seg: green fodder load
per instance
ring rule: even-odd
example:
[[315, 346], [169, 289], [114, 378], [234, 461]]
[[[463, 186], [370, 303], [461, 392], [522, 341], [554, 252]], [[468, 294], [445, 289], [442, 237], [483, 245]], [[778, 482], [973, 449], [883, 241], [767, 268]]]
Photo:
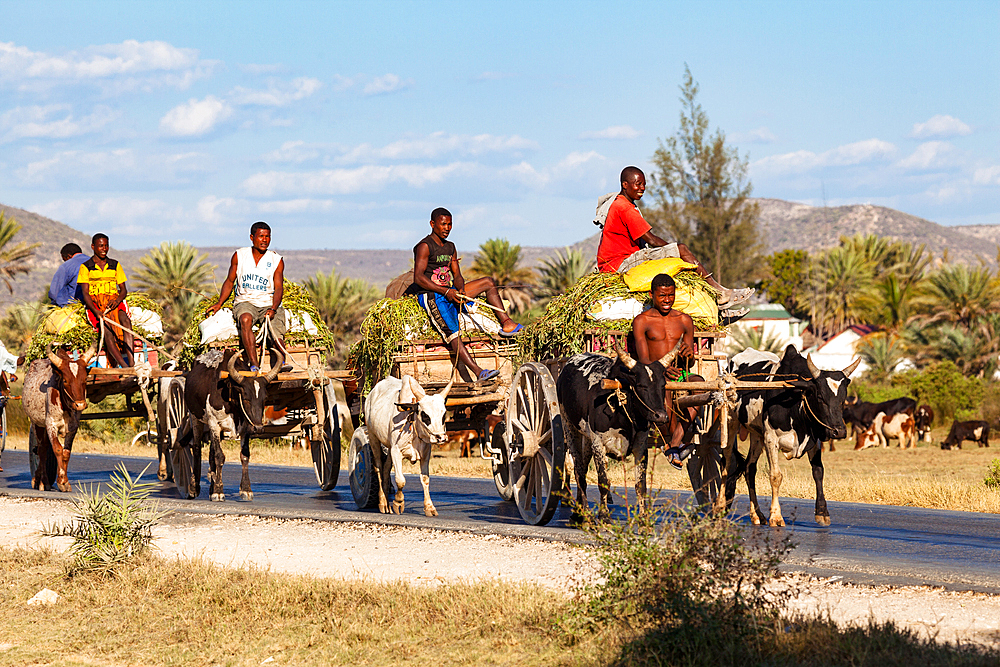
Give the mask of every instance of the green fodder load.
[[[406, 296], [398, 299], [385, 298], [375, 303], [369, 310], [360, 328], [361, 339], [349, 350], [347, 365], [359, 378], [362, 392], [366, 393], [376, 383], [391, 373], [394, 355], [405, 341], [420, 339], [440, 339], [439, 335], [432, 327], [427, 315], [414, 296]], [[496, 321], [495, 313], [489, 307], [481, 306], [477, 310], [480, 315]], [[461, 329], [462, 339], [468, 339], [481, 332]]]
[[[26, 362], [45, 357], [45, 349], [50, 342], [56, 347], [62, 346], [83, 352], [97, 341], [98, 333], [87, 320], [84, 306], [81, 302], [75, 301], [66, 307], [80, 323], [61, 334], [52, 334], [45, 330], [45, 318], [43, 318], [31, 340], [28, 349], [25, 354]], [[126, 305], [130, 308], [139, 308], [156, 313], [162, 317], [162, 308], [145, 294], [140, 292], [129, 292], [126, 297]], [[153, 337], [151, 333], [133, 322], [131, 329], [147, 340]]]
[[[623, 277], [616, 273], [592, 273], [582, 277], [570, 291], [552, 298], [541, 317], [533, 321], [518, 338], [519, 350], [519, 362], [552, 359], [576, 354], [584, 351], [584, 334], [588, 331], [606, 332], [610, 331], [631, 332], [632, 319], [608, 320], [595, 321], [587, 315], [598, 308], [598, 303], [607, 299], [624, 299], [630, 297], [646, 300], [649, 293], [631, 293]], [[695, 270], [683, 270], [673, 276], [675, 283], [706, 292], [714, 297], [716, 292]], [[695, 330], [718, 330], [718, 324], [705, 318], [692, 316]]]
[[[315, 349], [325, 349], [329, 355], [334, 350], [336, 340], [312, 300], [307, 290], [299, 284], [285, 280], [281, 305], [289, 317], [298, 316], [301, 321], [301, 314], [308, 314], [319, 334], [311, 334], [305, 330], [285, 332], [285, 345], [306, 345]], [[218, 295], [203, 300], [196, 306], [194, 316], [184, 335], [182, 351], [178, 359], [182, 368], [190, 368], [196, 356], [204, 352], [201, 342], [201, 334], [199, 326], [206, 318], [208, 308], [216, 303]], [[227, 340], [215, 343], [239, 349], [240, 343], [238, 337], [233, 337]], [[223, 308], [233, 309], [233, 293], [224, 304]]]

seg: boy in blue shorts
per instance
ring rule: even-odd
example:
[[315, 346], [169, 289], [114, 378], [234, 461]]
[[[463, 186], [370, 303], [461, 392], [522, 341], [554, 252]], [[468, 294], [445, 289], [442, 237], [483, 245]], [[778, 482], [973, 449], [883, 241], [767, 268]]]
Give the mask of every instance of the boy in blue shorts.
[[488, 380], [498, 376], [499, 370], [485, 370], [476, 364], [461, 340], [458, 317], [460, 309], [464, 310], [472, 297], [485, 293], [488, 304], [500, 309], [497, 314], [501, 327], [499, 334], [504, 337], [513, 337], [523, 329], [522, 325], [515, 323], [503, 309], [503, 305], [493, 277], [485, 277], [466, 282], [461, 273], [455, 244], [447, 240], [453, 227], [452, 215], [445, 207], [432, 210], [430, 223], [431, 233], [414, 246], [414, 284], [410, 291], [417, 294], [418, 301], [427, 313], [431, 323], [460, 360], [478, 380]]

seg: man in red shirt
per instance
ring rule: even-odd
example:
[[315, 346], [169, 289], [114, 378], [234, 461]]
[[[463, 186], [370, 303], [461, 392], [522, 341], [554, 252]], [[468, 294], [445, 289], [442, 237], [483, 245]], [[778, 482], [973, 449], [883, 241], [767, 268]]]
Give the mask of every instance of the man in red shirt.
[[706, 270], [685, 244], [668, 242], [653, 233], [650, 226], [641, 215], [636, 203], [643, 196], [646, 186], [644, 173], [638, 167], [628, 166], [621, 173], [621, 190], [611, 204], [607, 214], [597, 255], [597, 266], [599, 271], [624, 273], [644, 261], [673, 257], [697, 265], [697, 272], [704, 277], [709, 284], [720, 291], [719, 308], [729, 309], [747, 300], [754, 292], [754, 288], [732, 289], [723, 287]]

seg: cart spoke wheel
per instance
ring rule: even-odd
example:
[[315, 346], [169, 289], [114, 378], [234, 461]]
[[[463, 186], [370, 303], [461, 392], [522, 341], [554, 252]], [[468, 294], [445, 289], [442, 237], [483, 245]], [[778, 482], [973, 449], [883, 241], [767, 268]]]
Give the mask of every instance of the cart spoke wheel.
[[508, 501], [513, 500], [513, 487], [511, 479], [510, 458], [510, 452], [505, 441], [506, 428], [504, 423], [497, 423], [491, 436], [492, 447], [500, 451], [501, 462], [491, 461], [493, 476], [498, 493], [503, 500]]
[[530, 362], [521, 366], [514, 375], [506, 415], [505, 443], [510, 459], [511, 479], [515, 480], [512, 488], [514, 500], [523, 519], [531, 525], [543, 525], [550, 521], [559, 504], [565, 463], [566, 447], [554, 380], [546, 367], [538, 362]]
[[191, 478], [194, 465], [192, 452], [190, 446], [177, 446], [176, 440], [186, 420], [187, 414], [184, 398], [184, 383], [183, 378], [172, 378], [167, 387], [164, 413], [168, 451], [172, 464], [174, 481], [179, 494], [182, 499], [194, 499], [193, 493], [195, 489], [191, 488]]
[[367, 433], [367, 427], [363, 426], [355, 430], [349, 450], [347, 467], [352, 495], [359, 509], [366, 509], [376, 506], [378, 502], [378, 481], [376, 477], [372, 454]]
[[321, 441], [313, 441], [311, 448], [313, 462], [318, 484], [322, 490], [327, 491], [331, 490], [335, 487], [339, 477], [341, 453], [341, 428], [340, 421], [343, 417], [339, 414], [337, 397], [332, 382], [324, 388], [322, 404], [316, 406], [317, 411], [323, 411], [324, 417], [324, 427]]

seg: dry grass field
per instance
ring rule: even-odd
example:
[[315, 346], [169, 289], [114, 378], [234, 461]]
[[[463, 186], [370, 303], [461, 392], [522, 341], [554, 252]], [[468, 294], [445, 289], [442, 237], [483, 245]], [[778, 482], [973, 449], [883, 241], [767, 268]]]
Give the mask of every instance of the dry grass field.
[[[826, 494], [829, 500], [995, 513], [1000, 513], [1000, 489], [985, 487], [983, 480], [991, 461], [1000, 457], [1000, 448], [980, 448], [968, 442], [962, 450], [943, 451], [935, 444], [922, 443], [914, 449], [902, 450], [895, 446], [855, 452], [851, 441], [841, 441], [834, 452], [824, 452]], [[475, 447], [473, 458], [459, 458], [457, 450], [436, 450], [431, 465], [431, 475], [490, 478], [490, 463], [479, 458]], [[252, 464], [312, 466], [309, 451], [289, 447], [285, 441], [255, 441], [252, 450]], [[815, 495], [810, 466], [804, 460], [782, 461], [783, 482], [780, 495], [811, 499]], [[121, 442], [106, 442], [79, 437], [74, 447], [74, 453], [96, 453], [123, 456], [156, 456], [155, 448]], [[687, 473], [673, 470], [659, 454], [652, 462], [652, 488], [690, 490]], [[631, 463], [611, 462], [611, 479], [615, 485], [635, 484]], [[767, 460], [762, 455], [758, 468], [757, 491], [764, 501], [770, 493]], [[228, 461], [240, 460], [236, 441], [226, 441], [224, 447]], [[26, 449], [24, 434], [11, 433], [7, 448]], [[936, 443], [945, 436], [947, 429], [939, 428], [933, 432]], [[747, 489], [741, 480], [736, 491], [744, 494]], [[417, 466], [406, 465], [406, 472], [417, 472]], [[596, 478], [592, 470], [589, 476], [595, 485]]]

